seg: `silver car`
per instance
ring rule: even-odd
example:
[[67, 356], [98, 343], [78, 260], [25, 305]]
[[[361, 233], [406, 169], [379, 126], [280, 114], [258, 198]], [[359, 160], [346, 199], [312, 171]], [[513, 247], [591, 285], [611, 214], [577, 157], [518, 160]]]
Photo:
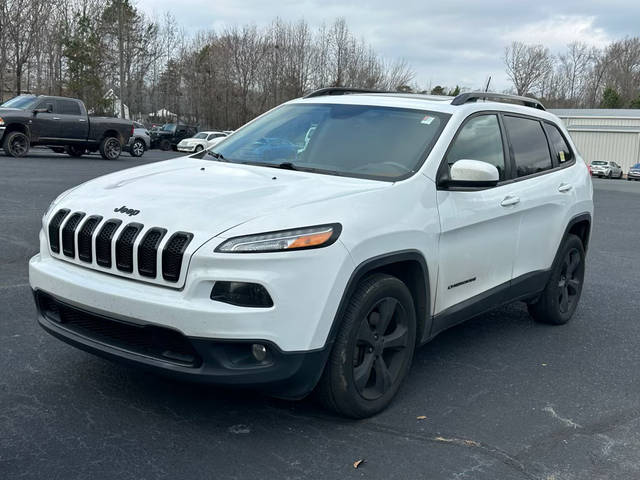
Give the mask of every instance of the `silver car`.
[[591, 164], [591, 174], [594, 176], [610, 178], [622, 178], [623, 173], [620, 165], [615, 162], [611, 161], [592, 161]]
[[127, 148], [131, 156], [136, 157], [140, 157], [144, 154], [146, 150], [150, 149], [150, 145], [151, 143], [149, 131], [147, 129], [144, 125], [138, 122], [133, 122], [134, 126], [134, 130], [133, 134], [130, 138]]

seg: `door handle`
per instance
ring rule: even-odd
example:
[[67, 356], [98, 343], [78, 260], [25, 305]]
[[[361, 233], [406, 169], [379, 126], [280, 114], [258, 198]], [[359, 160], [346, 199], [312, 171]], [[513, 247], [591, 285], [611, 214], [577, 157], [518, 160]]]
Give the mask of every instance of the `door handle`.
[[519, 197], [518, 197], [514, 195], [508, 195], [501, 201], [500, 205], [504, 207], [512, 206], [518, 204], [520, 201]]
[[558, 188], [558, 191], [562, 193], [568, 192], [569, 191], [573, 188], [571, 184], [565, 183], [561, 183]]
[[84, 119], [79, 119], [79, 122], [86, 122], [86, 120]]
[[53, 117], [53, 120], [60, 120], [60, 117]]

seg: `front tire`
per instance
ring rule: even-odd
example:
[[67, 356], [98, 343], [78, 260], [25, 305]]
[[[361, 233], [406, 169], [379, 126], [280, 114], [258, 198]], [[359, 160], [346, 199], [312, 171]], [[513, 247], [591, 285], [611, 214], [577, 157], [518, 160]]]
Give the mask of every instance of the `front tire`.
[[375, 274], [362, 281], [351, 298], [342, 318], [340, 327], [326, 366], [316, 391], [319, 398], [327, 407], [344, 416], [355, 418], [365, 418], [380, 412], [388, 406], [399, 389], [411, 365], [416, 342], [416, 317], [412, 296], [406, 285], [397, 278], [384, 274]]
[[100, 153], [102, 157], [107, 160], [115, 160], [119, 158], [122, 150], [121, 144], [118, 138], [114, 137], [106, 137], [101, 141], [99, 148]]
[[203, 149], [204, 148], [200, 145], [197, 145], [195, 148], [195, 153], [198, 153], [202, 151]]
[[161, 141], [159, 146], [162, 151], [168, 151], [171, 149], [171, 145], [170, 141], [165, 139]]
[[528, 310], [532, 317], [538, 322], [556, 325], [561, 325], [567, 323], [573, 315], [577, 307], [581, 294], [585, 270], [585, 254], [584, 247], [580, 238], [570, 233], [562, 246], [545, 289], [535, 303], [528, 304]]
[[609, 173], [607, 175], [607, 179], [610, 179], [608, 180], [612, 179], [612, 173], [610, 170]]
[[26, 156], [29, 151], [30, 143], [29, 139], [26, 134], [18, 131], [7, 133], [3, 142], [3, 148], [6, 155], [11, 157], [18, 158]]
[[138, 139], [133, 142], [130, 148], [130, 152], [129, 152], [132, 157], [142, 157], [145, 151], [145, 144], [142, 140]]

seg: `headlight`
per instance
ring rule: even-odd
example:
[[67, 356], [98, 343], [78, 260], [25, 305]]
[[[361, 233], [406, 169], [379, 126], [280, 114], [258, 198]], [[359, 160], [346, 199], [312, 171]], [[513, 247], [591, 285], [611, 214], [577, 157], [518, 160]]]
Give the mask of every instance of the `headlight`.
[[42, 218], [43, 222], [47, 219], [46, 218], [58, 203], [68, 194], [72, 191], [79, 187], [77, 186], [69, 189], [63, 192], [56, 197], [49, 205], [47, 209], [44, 213]]
[[234, 253], [251, 253], [274, 252], [315, 248], [325, 247], [334, 243], [339, 237], [341, 230], [341, 224], [330, 224], [324, 225], [252, 235], [241, 236], [232, 238], [224, 242], [216, 248], [215, 252]]

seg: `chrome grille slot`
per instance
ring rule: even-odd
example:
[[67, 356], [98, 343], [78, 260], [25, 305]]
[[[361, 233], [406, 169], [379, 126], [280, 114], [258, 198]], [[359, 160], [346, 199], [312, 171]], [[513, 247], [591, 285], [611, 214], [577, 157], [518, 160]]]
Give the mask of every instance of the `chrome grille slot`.
[[119, 270], [130, 273], [133, 273], [133, 259], [134, 243], [139, 233], [142, 229], [144, 225], [137, 223], [130, 223], [124, 227], [116, 242], [116, 266]]
[[78, 256], [80, 260], [91, 263], [93, 259], [92, 247], [93, 247], [92, 243], [93, 235], [97, 226], [103, 218], [100, 216], [90, 216], [86, 221], [78, 233]]
[[107, 268], [111, 268], [112, 264], [111, 244], [114, 234], [122, 222], [117, 219], [112, 219], [105, 222], [96, 238], [96, 261], [98, 265]]
[[175, 232], [167, 242], [163, 250], [162, 257], [162, 261], [163, 277], [166, 281], [175, 282], [179, 280], [183, 256], [186, 249], [193, 237], [193, 234], [186, 232]]
[[164, 229], [155, 227], [147, 231], [138, 247], [137, 255], [138, 259], [138, 270], [140, 275], [148, 277], [155, 278], [157, 274], [157, 251], [160, 243], [167, 231]]
[[62, 249], [65, 256], [71, 257], [75, 257], [75, 232], [80, 222], [86, 214], [82, 212], [74, 212], [62, 228]]
[[60, 226], [65, 218], [70, 213], [70, 209], [61, 209], [55, 214], [50, 222], [48, 227], [50, 248], [52, 252], [56, 253], [60, 253]]

